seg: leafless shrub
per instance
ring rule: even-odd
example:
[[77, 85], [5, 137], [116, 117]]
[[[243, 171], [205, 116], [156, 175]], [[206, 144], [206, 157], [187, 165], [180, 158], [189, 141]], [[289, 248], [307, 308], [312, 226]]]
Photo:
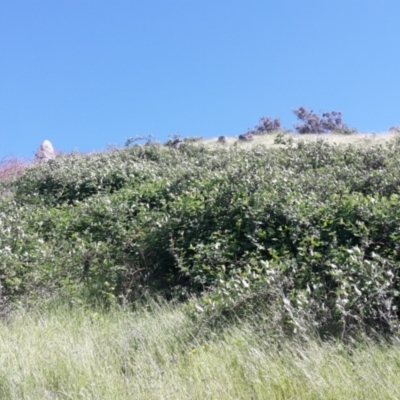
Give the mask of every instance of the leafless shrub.
[[276, 131], [281, 129], [281, 123], [280, 119], [273, 119], [269, 117], [261, 117], [259, 123], [254, 127], [255, 128], [246, 132], [254, 135], [258, 135], [271, 132]]
[[343, 121], [341, 112], [337, 111], [328, 112], [324, 112], [321, 117], [317, 114], [312, 111], [314, 110], [308, 111], [305, 107], [301, 107], [292, 111], [296, 115], [299, 120], [303, 121], [303, 124], [295, 124], [294, 126], [298, 133], [302, 134], [311, 133], [326, 133], [334, 131], [339, 133], [348, 134], [354, 133], [355, 131], [347, 126]]
[[19, 176], [23, 173], [28, 163], [18, 158], [14, 157], [4, 158], [0, 161], [0, 181], [5, 181], [10, 180]]

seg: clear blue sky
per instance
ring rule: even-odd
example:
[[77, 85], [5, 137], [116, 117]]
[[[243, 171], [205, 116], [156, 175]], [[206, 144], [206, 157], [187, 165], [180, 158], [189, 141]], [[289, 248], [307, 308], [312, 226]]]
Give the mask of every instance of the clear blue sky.
[[386, 131], [391, 126], [400, 124], [400, 0], [73, 0], [1, 0], [0, 6], [0, 159], [11, 155], [32, 158], [37, 148], [44, 139], [49, 139], [57, 150], [68, 152], [75, 149], [82, 152], [105, 149], [109, 145], [123, 146], [127, 137], [152, 134], [157, 140], [166, 141], [170, 135], [215, 137], [221, 135], [238, 135], [253, 127], [263, 115], [280, 119], [285, 127], [291, 128], [296, 119], [291, 110], [303, 105], [315, 111], [342, 111], [345, 123], [363, 132]]

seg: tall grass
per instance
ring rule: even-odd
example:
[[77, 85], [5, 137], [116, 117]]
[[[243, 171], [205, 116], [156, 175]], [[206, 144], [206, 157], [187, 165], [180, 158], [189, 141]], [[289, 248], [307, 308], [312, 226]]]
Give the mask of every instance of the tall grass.
[[64, 306], [33, 311], [21, 311], [0, 322], [0, 398], [5, 399], [235, 399], [394, 399], [400, 397], [400, 345], [365, 342], [348, 346], [333, 342], [322, 342], [312, 339], [297, 341], [277, 341], [261, 333], [260, 326], [240, 322], [228, 330], [206, 334], [200, 333], [181, 307], [153, 304], [136, 312], [123, 309], [106, 312], [80, 307], [72, 309]]

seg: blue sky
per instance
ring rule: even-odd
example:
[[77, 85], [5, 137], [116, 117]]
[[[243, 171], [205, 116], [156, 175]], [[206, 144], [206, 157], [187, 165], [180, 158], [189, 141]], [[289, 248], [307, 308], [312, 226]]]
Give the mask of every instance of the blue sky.
[[57, 150], [65, 152], [76, 150], [83, 152], [106, 149], [108, 145], [123, 146], [128, 137], [152, 134], [158, 141], [166, 141], [169, 135], [216, 137], [220, 135], [238, 135], [253, 127], [263, 115], [281, 119], [284, 127], [291, 128], [296, 119], [291, 110], [302, 105], [317, 112], [339, 110], [347, 124], [364, 132], [380, 132], [400, 123], [400, 30], [397, 25], [400, 14], [400, 0], [103, 0], [1, 0], [0, 7], [0, 157], [17, 156], [32, 158], [37, 148], [44, 139], [49, 139]]

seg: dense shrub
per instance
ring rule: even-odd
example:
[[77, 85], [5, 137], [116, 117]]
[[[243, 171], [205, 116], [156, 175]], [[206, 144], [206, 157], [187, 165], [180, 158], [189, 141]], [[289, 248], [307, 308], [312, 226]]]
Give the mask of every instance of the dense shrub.
[[27, 168], [13, 183], [12, 195], [0, 199], [0, 278], [2, 303], [30, 300], [60, 292], [74, 300], [106, 303], [134, 301], [149, 291], [163, 294], [168, 298], [186, 299], [194, 295], [200, 296], [193, 306], [194, 312], [207, 318], [259, 312], [278, 317], [287, 329], [298, 329], [300, 320], [309, 319], [321, 334], [347, 335], [361, 328], [396, 333], [400, 302], [400, 222], [399, 199], [400, 177], [399, 141], [367, 149], [333, 146], [322, 140], [270, 149], [257, 145], [251, 149], [232, 147], [214, 149], [188, 144], [176, 150], [163, 146], [134, 146], [90, 156], [72, 155]]

